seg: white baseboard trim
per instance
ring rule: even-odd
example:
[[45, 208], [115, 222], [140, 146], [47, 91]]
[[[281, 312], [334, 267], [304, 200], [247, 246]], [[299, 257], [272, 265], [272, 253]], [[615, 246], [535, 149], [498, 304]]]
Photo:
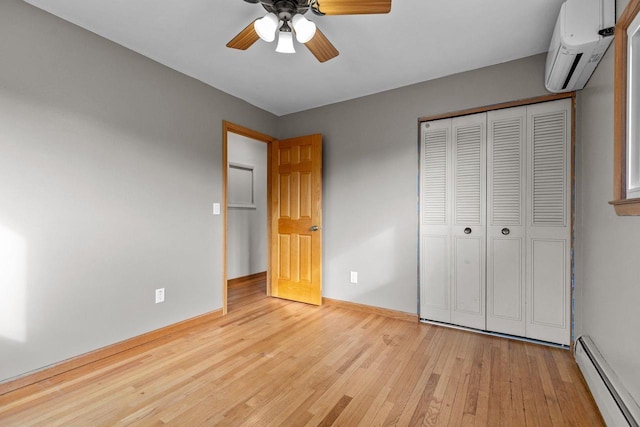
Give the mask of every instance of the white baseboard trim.
[[608, 426], [625, 426], [638, 427], [640, 420], [640, 408], [633, 398], [628, 392], [597, 348], [590, 336], [581, 336], [576, 340], [575, 349], [575, 359], [584, 377], [604, 420]]

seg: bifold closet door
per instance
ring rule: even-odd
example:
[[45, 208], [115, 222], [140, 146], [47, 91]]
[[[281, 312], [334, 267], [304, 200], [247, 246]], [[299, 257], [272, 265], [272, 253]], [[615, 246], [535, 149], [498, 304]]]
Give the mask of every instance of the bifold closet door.
[[526, 288], [527, 312], [526, 337], [568, 345], [570, 341], [570, 320], [571, 234], [571, 100], [564, 99], [556, 101], [528, 106], [527, 115], [528, 150], [527, 155], [527, 235]]
[[486, 324], [485, 309], [486, 287], [486, 234], [486, 113], [452, 118], [452, 190], [453, 196], [451, 236], [452, 240], [451, 257], [452, 280], [451, 285], [452, 298], [451, 315], [451, 322], [455, 324], [484, 330]]
[[450, 261], [451, 195], [451, 118], [422, 124], [421, 152], [420, 213], [420, 318], [449, 323], [451, 322], [450, 298], [451, 274]]
[[451, 119], [444, 119], [423, 124], [421, 155], [421, 180], [420, 269], [421, 303], [420, 318], [455, 324], [480, 329], [485, 329], [485, 285], [486, 163], [486, 113]]
[[571, 205], [571, 99], [554, 101], [423, 123], [421, 155], [420, 290], [420, 318], [563, 344], [570, 343]]
[[487, 112], [488, 133], [487, 144], [487, 264], [487, 330], [514, 335], [525, 336], [525, 214], [526, 175], [525, 170], [527, 107], [519, 107]]

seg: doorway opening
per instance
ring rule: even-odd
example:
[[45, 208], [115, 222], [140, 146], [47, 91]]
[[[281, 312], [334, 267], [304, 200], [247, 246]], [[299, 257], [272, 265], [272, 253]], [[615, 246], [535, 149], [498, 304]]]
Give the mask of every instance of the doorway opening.
[[270, 166], [270, 144], [276, 139], [241, 126], [225, 121], [223, 127], [223, 247], [223, 314], [228, 313], [228, 287], [259, 281], [266, 281], [265, 293], [270, 296], [269, 276], [270, 268], [270, 220], [269, 207], [271, 203]]

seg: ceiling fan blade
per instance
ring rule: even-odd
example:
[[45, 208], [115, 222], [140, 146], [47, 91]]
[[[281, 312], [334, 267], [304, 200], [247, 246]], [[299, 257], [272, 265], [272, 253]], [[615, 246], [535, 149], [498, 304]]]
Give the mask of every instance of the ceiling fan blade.
[[254, 22], [252, 22], [232, 39], [232, 40], [227, 43], [226, 47], [242, 50], [246, 50], [256, 42], [259, 38], [259, 37], [254, 28]]
[[317, 0], [316, 5], [317, 10], [322, 14], [329, 15], [342, 15], [365, 14], [385, 14], [390, 12], [391, 8], [391, 0]]
[[313, 38], [305, 44], [305, 45], [318, 60], [320, 62], [325, 62], [339, 55], [338, 51], [327, 38], [319, 29], [316, 29], [316, 32]]

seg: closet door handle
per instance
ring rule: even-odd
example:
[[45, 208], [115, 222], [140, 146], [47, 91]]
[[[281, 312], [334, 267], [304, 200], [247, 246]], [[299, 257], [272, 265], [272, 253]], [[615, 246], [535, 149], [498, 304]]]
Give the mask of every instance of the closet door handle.
[[509, 228], [504, 227], [501, 231], [502, 234], [506, 236], [510, 234], [510, 232]]
[[464, 233], [466, 234], [470, 234], [472, 233], [472, 229], [468, 227], [464, 229]]

